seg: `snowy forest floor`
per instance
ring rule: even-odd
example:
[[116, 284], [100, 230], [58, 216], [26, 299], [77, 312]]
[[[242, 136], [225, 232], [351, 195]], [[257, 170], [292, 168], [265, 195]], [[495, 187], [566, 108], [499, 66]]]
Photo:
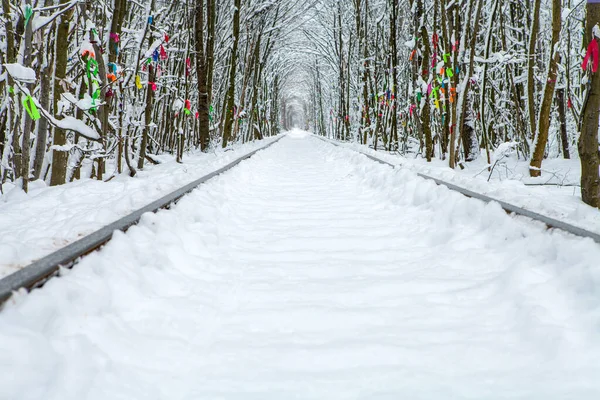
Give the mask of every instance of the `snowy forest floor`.
[[356, 143], [338, 143], [343, 146], [374, 155], [388, 162], [419, 173], [440, 179], [468, 189], [571, 224], [600, 234], [600, 211], [582, 202], [579, 185], [581, 170], [579, 159], [550, 159], [543, 161], [542, 176], [538, 178], [531, 178], [528, 173], [529, 161], [518, 158], [513, 154], [501, 160], [490, 173], [484, 152], [476, 161], [463, 164], [464, 169], [457, 168], [453, 170], [449, 168], [447, 160], [434, 159], [429, 163], [423, 158], [414, 155], [404, 156], [370, 148]]
[[237, 158], [277, 138], [269, 138], [262, 141], [238, 145], [226, 151], [219, 149], [211, 153], [193, 153], [184, 155], [184, 164], [176, 163], [174, 156], [164, 155], [156, 157], [162, 162], [158, 165], [148, 165], [132, 179], [125, 172], [107, 183], [92, 179], [84, 179], [56, 187], [47, 187], [43, 181], [32, 182], [30, 192], [26, 194], [13, 186], [5, 185], [5, 194], [0, 197], [0, 276], [1, 278], [50, 253], [100, 228], [225, 165]]
[[347, 149], [335, 147], [298, 131], [192, 192], [171, 209], [147, 215], [126, 233], [118, 233], [103, 249], [88, 256], [63, 277], [49, 281], [43, 289], [13, 298], [0, 315], [0, 398], [39, 399], [331, 399], [591, 399], [600, 397], [600, 347], [599, 244], [546, 228], [527, 219], [510, 217], [496, 204], [484, 204], [417, 177], [410, 169], [392, 169]]

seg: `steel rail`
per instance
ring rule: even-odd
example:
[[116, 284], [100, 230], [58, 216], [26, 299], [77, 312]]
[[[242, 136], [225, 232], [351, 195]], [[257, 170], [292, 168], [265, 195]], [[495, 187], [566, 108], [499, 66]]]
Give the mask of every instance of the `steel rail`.
[[48, 280], [57, 275], [61, 267], [70, 268], [77, 263], [78, 259], [100, 248], [110, 240], [115, 231], [125, 231], [132, 226], [138, 223], [144, 213], [153, 213], [170, 206], [205, 182], [231, 169], [258, 152], [266, 149], [286, 136], [282, 136], [265, 145], [238, 158], [223, 167], [188, 184], [172, 192], [136, 211], [50, 254], [0, 280], [0, 306], [11, 297], [13, 292], [24, 288], [29, 291], [44, 284]]
[[[434, 181], [437, 185], [444, 186], [452, 190], [460, 193], [467, 197], [473, 198], [488, 203], [493, 202], [497, 203], [508, 213], [526, 217], [544, 224], [550, 229], [558, 229], [574, 235], [591, 239], [600, 245], [600, 234], [585, 229], [523, 208], [495, 198], [490, 197], [428, 175], [420, 173], [415, 174], [424, 179]], [[314, 135], [318, 138], [327, 143], [359, 153], [376, 162], [396, 168], [399, 165], [391, 163], [377, 157], [355, 149], [344, 147], [332, 140]]]

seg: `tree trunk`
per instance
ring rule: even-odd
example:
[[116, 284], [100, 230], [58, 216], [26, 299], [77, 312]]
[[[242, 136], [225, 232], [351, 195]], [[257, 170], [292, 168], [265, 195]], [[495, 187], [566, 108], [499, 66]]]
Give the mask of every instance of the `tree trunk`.
[[225, 148], [232, 137], [232, 131], [235, 115], [234, 116], [235, 96], [236, 66], [237, 66], [237, 55], [240, 32], [240, 14], [241, 0], [235, 0], [233, 19], [233, 45], [231, 53], [231, 57], [229, 79], [229, 86], [227, 92], [225, 106], [225, 119], [223, 133], [223, 138], [222, 147]]
[[[456, 99], [451, 105], [452, 110], [451, 113], [450, 138], [449, 147], [449, 167], [453, 169], [455, 168], [457, 159], [456, 148], [456, 141], [457, 131], [456, 127], [457, 121], [457, 103]], [[452, 7], [454, 14], [454, 23], [453, 30], [454, 38], [457, 42], [459, 39], [460, 15], [460, 11], [456, 5]], [[450, 97], [452, 89], [456, 90], [459, 82], [459, 74], [457, 73], [450, 79], [451, 83], [449, 86]], [[454, 68], [458, 63], [458, 48], [452, 56], [453, 62], [451, 68]], [[451, 42], [448, 49], [452, 48]]]
[[[423, 136], [425, 140], [425, 155], [428, 162], [431, 162], [433, 151], [433, 145], [430, 121], [430, 102], [428, 98], [425, 102], [421, 115], [421, 128]], [[423, 45], [422, 62], [422, 77], [425, 82], [427, 82], [429, 77], [430, 57], [431, 50], [430, 49], [427, 29], [423, 25], [421, 28], [421, 40]]]
[[561, 88], [556, 91], [556, 102], [558, 110], [560, 125], [560, 133], [563, 156], [564, 159], [570, 159], [570, 154], [568, 138], [565, 107], [564, 94], [565, 89]]
[[212, 104], [212, 100], [213, 84], [212, 84], [214, 69], [215, 32], [216, 10], [215, 0], [207, 0], [207, 18], [208, 22], [207, 35], [206, 55], [207, 77], [207, 89], [209, 105], [209, 112], [210, 110], [210, 104]]
[[[396, 147], [393, 150], [398, 150], [398, 132], [397, 109], [397, 88], [398, 84], [397, 73], [398, 64], [397, 37], [398, 0], [391, 0], [390, 31], [390, 42], [391, 62], [390, 69], [392, 86], [390, 92], [390, 98], [389, 100], [391, 116], [391, 130], [390, 141]], [[422, 39], [428, 42], [428, 38], [427, 36]], [[392, 144], [390, 144], [390, 151], [392, 148]]]
[[535, 109], [535, 96], [534, 79], [535, 53], [538, 30], [539, 30], [539, 19], [541, 0], [535, 0], [534, 3], [533, 16], [531, 24], [528, 57], [527, 91], [527, 102], [529, 122], [529, 126], [531, 137], [536, 137]]
[[[579, 150], [582, 173], [581, 178], [581, 193], [583, 201], [591, 206], [600, 208], [600, 181], [599, 172], [600, 160], [598, 136], [599, 111], [600, 107], [600, 70], [595, 73], [590, 73], [590, 83], [589, 94], [582, 111], [582, 128], [578, 146]], [[593, 33], [593, 29], [600, 20], [600, 3], [587, 3], [587, 11], [586, 38], [598, 41], [599, 39]]]
[[[483, 137], [486, 145], [486, 149], [489, 149], [489, 139], [486, 134], [487, 130], [487, 123], [485, 113], [487, 76], [489, 65], [487, 62], [483, 66], [483, 72], [481, 81], [480, 102], [480, 113], [479, 111]], [[493, 25], [496, 20], [496, 16], [501, 0], [495, 0], [488, 22], [486, 29], [485, 49], [483, 58], [487, 60], [490, 56], [492, 40], [493, 40]], [[488, 155], [488, 164], [491, 161]], [[473, 33], [477, 36], [477, 30]]]
[[[144, 164], [150, 131], [150, 126], [152, 122], [153, 101], [154, 93], [151, 82], [155, 82], [155, 70], [154, 66], [151, 62], [148, 66], [148, 84], [146, 90], [146, 104], [144, 114], [145, 121], [144, 124], [139, 152], [138, 163], [137, 168], [140, 170], [144, 168]], [[148, 40], [148, 46], [151, 47], [153, 40], [152, 35], [149, 35]]]
[[552, 0], [552, 30], [551, 51], [549, 63], [548, 72], [538, 119], [537, 134], [535, 140], [535, 146], [530, 165], [530, 176], [535, 177], [541, 176], [541, 167], [547, 142], [551, 116], [551, 109], [557, 76], [559, 54], [557, 46], [560, 38], [561, 22], [561, 0]]
[[[460, 137], [463, 143], [465, 161], [472, 161], [477, 158], [479, 150], [478, 140], [473, 127], [469, 122], [474, 123], [467, 118], [468, 108], [468, 95], [470, 87], [470, 80], [474, 70], [474, 61], [477, 38], [477, 34], [479, 30], [480, 15], [483, 3], [483, 0], [478, 0], [473, 25], [473, 29], [471, 33], [469, 61], [468, 68], [464, 78], [460, 93], [458, 95], [459, 99], [458, 103], [460, 107], [458, 110], [458, 128], [460, 132]], [[468, 40], [465, 36], [464, 41]]]
[[[69, 27], [74, 8], [72, 8], [61, 15], [60, 23], [57, 29], [56, 42], [56, 62], [54, 85], [54, 101], [53, 108], [56, 118], [60, 118], [59, 102], [61, 101], [61, 96], [64, 91], [62, 81], [66, 78], [66, 74], [68, 55], [68, 39]], [[50, 185], [52, 186], [64, 184], [66, 180], [68, 153], [61, 150], [53, 150], [51, 178]], [[55, 127], [54, 131], [53, 146], [61, 146], [66, 144], [66, 134], [65, 130]], [[59, 4], [64, 5], [70, 2], [68, 0], [61, 0]]]
[[198, 108], [199, 116], [198, 121], [199, 125], [200, 145], [202, 152], [208, 151], [210, 139], [209, 103], [207, 81], [208, 81], [206, 60], [204, 48], [205, 44], [204, 33], [204, 0], [196, 0], [196, 23], [195, 34], [196, 66], [198, 85]]
[[[46, 152], [46, 148], [49, 131], [49, 126], [46, 118], [41, 118], [38, 122], [37, 135], [34, 160], [33, 169], [33, 177], [35, 180], [40, 179], [43, 164]], [[43, 64], [43, 58], [44, 50], [42, 49], [39, 54], [39, 61], [42, 66], [41, 73], [40, 105], [45, 109], [49, 109], [51, 84], [50, 79], [53, 71], [52, 64], [53, 62], [48, 54], [46, 56], [46, 65]]]
[[[33, 125], [33, 120], [26, 110], [23, 110], [24, 116], [24, 127], [22, 141], [22, 158], [21, 165], [22, 187], [23, 191], [27, 192], [30, 176], [30, 135]], [[32, 43], [33, 33], [32, 24], [34, 16], [26, 21], [24, 42], [23, 65], [28, 66], [32, 64], [31, 60]], [[33, 84], [28, 84], [26, 85], [31, 93], [33, 90]], [[31, 7], [31, 0], [25, 0], [26, 7]]]

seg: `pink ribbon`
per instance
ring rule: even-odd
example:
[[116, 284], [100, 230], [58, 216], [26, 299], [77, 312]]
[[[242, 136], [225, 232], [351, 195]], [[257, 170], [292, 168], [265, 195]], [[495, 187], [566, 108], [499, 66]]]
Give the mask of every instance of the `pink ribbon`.
[[409, 112], [411, 117], [413, 115], [413, 111], [416, 109], [416, 105], [414, 104], [413, 103], [410, 107]]

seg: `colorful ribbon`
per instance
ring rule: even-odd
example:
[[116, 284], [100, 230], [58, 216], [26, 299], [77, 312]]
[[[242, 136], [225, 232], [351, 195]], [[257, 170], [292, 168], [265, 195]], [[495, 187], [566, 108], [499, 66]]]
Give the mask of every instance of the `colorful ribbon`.
[[596, 73], [598, 69], [599, 61], [599, 47], [597, 41], [593, 37], [588, 46], [586, 54], [582, 64], [582, 69], [585, 71], [588, 67], [588, 63], [591, 57], [593, 60], [592, 69], [592, 73]]
[[[88, 57], [87, 66], [86, 68], [87, 72], [87, 77], [90, 79], [92, 75], [97, 76], [98, 72], [98, 63], [94, 58], [90, 57]], [[92, 66], [96, 68], [92, 69]]]
[[25, 8], [24, 12], [25, 20], [25, 25], [26, 27], [30, 20], [33, 15], [33, 11], [30, 5], [26, 5]]
[[93, 112], [97, 111], [96, 104], [96, 100], [98, 100], [100, 98], [101, 92], [99, 88], [95, 90], [92, 95], [92, 106], [95, 106], [89, 109], [91, 110], [89, 111]]
[[191, 62], [190, 58], [186, 58], [186, 76], [189, 76], [191, 72]]
[[413, 103], [410, 107], [409, 112], [411, 117], [413, 114], [413, 113], [417, 106], [414, 104]]
[[23, 105], [29, 116], [33, 121], [40, 119], [40, 114], [38, 109], [33, 99], [30, 95], [27, 95], [23, 100]]

